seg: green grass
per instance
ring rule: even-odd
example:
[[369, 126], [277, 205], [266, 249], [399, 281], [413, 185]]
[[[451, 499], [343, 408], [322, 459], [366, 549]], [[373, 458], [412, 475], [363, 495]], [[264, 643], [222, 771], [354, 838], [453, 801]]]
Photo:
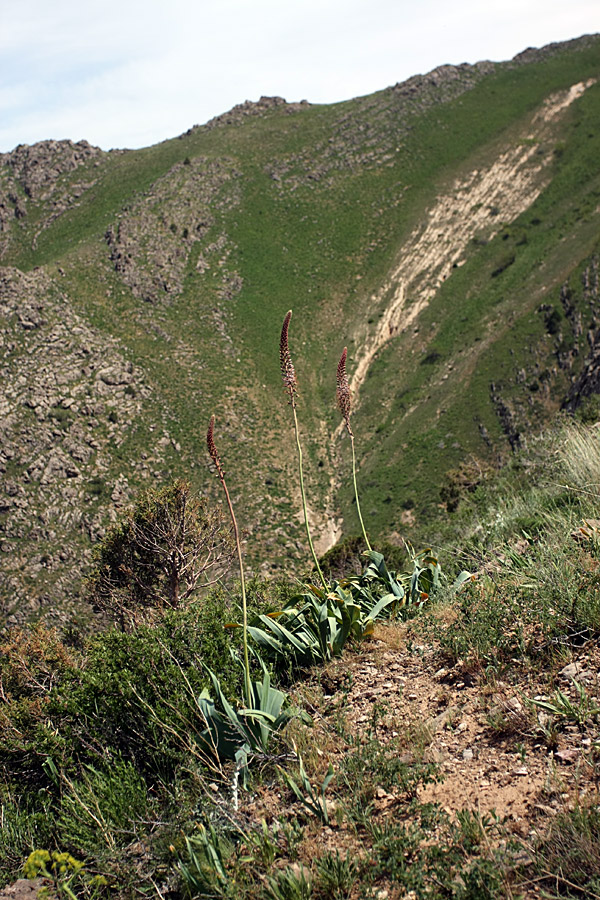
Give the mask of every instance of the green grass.
[[[202, 129], [144, 150], [113, 153], [62, 177], [61, 185], [94, 177], [96, 184], [38, 235], [34, 250], [31, 237], [50, 210], [44, 203], [30, 205], [27, 217], [15, 224], [5, 262], [27, 270], [44, 265], [75, 310], [102, 338], [115, 338], [122, 358], [140, 368], [150, 393], [119, 447], [108, 450], [108, 484], [124, 473], [134, 492], [143, 486], [135, 464], [163, 427], [181, 448], [166, 447], [160, 475], [189, 477], [196, 488], [215, 495], [216, 487], [207, 476], [203, 435], [213, 412], [227, 439], [226, 463], [233, 492], [242, 500], [252, 562], [258, 565], [263, 535], [284, 549], [272, 563], [280, 567], [302, 534], [287, 481], [293, 465], [293, 450], [278, 367], [277, 344], [283, 314], [295, 310], [290, 344], [301, 390], [299, 416], [306, 456], [309, 503], [317, 522], [324, 520], [325, 498], [337, 476], [331, 435], [338, 422], [332, 401], [336, 363], [343, 346], [348, 345], [350, 373], [366, 325], [382, 313], [371, 301], [402, 252], [403, 244], [439, 194], [475, 167], [485, 167], [506, 146], [521, 138], [523, 125], [548, 94], [598, 74], [598, 40], [522, 65], [499, 65], [454, 99], [442, 99], [432, 86], [410, 101], [394, 89], [341, 104], [310, 107], [291, 113], [278, 109], [235, 126]], [[594, 86], [572, 105], [550, 144], [552, 180], [531, 209], [487, 245], [470, 245], [464, 267], [455, 270], [419, 318], [419, 336], [401, 335], [383, 349], [371, 368], [355, 415], [360, 485], [368, 534], [381, 541], [392, 532], [413, 533], [403, 514], [406, 502], [413, 503], [417, 526], [440, 521], [440, 490], [446, 474], [470, 454], [491, 460], [509, 451], [490, 395], [490, 381], [497, 382], [502, 398], [515, 407], [522, 432], [534, 431], [562, 402], [570, 376], [561, 370], [549, 380], [549, 394], [529, 389], [554, 362], [554, 349], [537, 308], [544, 302], [559, 310], [559, 288], [569, 278], [587, 326], [589, 314], [577, 285], [583, 265], [597, 253], [599, 175], [598, 86]], [[200, 157], [220, 161], [238, 173], [214, 200], [211, 227], [201, 246], [224, 234], [228, 256], [221, 270], [215, 253], [207, 273], [195, 271], [199, 244], [190, 251], [181, 294], [152, 305], [136, 298], [111, 266], [105, 233], [141, 206], [151, 211], [150, 227], [172, 240], [171, 222], [160, 223], [161, 211], [175, 209], [176, 189], [186, 165], [170, 176], [174, 192], [169, 201], [152, 199], [154, 185], [177, 165]], [[349, 480], [342, 476], [328, 510], [342, 513], [346, 535], [357, 531]], [[218, 295], [223, 271], [239, 274], [244, 286], [231, 301]], [[239, 191], [239, 201], [229, 209], [216, 201]], [[292, 551], [298, 568], [305, 563], [302, 545]], [[265, 491], [265, 481], [277, 482], [275, 496]], [[480, 426], [486, 428], [492, 447], [481, 441]], [[515, 374], [525, 368], [526, 382], [515, 384]], [[151, 255], [138, 263], [147, 270], [154, 265]], [[274, 531], [289, 534], [288, 546]]]
[[557, 817], [545, 838], [539, 841], [535, 858], [535, 868], [539, 875], [539, 882], [550, 897], [582, 897], [597, 894], [600, 889], [600, 859], [598, 853], [598, 838], [600, 834], [600, 822], [597, 807], [582, 805]]
[[[491, 813], [460, 809], [454, 822], [439, 807], [418, 801], [420, 788], [442, 777], [439, 767], [425, 755], [428, 741], [412, 726], [383, 742], [379, 726], [388, 711], [374, 702], [362, 731], [347, 727], [342, 686], [338, 711], [330, 706], [319, 718], [326, 732], [298, 722], [251, 771], [250, 792], [239, 794], [240, 811], [232, 802], [233, 770], [202, 753], [199, 735], [205, 726], [195, 699], [208, 682], [205, 665], [214, 670], [229, 698], [241, 697], [242, 668], [230, 658], [229, 649], [239, 645], [239, 633], [222, 627], [240, 614], [221, 587], [189, 610], [169, 612], [160, 622], [125, 634], [111, 629], [69, 644], [43, 627], [7, 633], [1, 652], [0, 804], [2, 812], [0, 883], [15, 879], [33, 850], [71, 854], [86, 865], [77, 896], [88, 896], [94, 874], [106, 878], [112, 895], [127, 898], [136, 890], [168, 889], [174, 897], [237, 896], [247, 900], [346, 896], [347, 891], [411, 890], [417, 898], [507, 898], [532, 876], [551, 889], [581, 896], [598, 881], [598, 860], [593, 847], [598, 825], [592, 805], [564, 812], [527, 844], [532, 866], [519, 870], [518, 850], [503, 822]], [[479, 487], [463, 499], [447, 528], [443, 565], [452, 583], [453, 571], [468, 567], [479, 575], [458, 594], [442, 590], [432, 604], [415, 610], [404, 627], [410, 644], [433, 644], [441, 661], [457, 663], [482, 685], [482, 704], [489, 685], [542, 677], [557, 713], [546, 717], [542, 738], [533, 713], [525, 740], [552, 742], [567, 725], [595, 735], [599, 706], [594, 684], [582, 690], [578, 702], [565, 707], [554, 687], [558, 671], [583, 642], [594, 647], [600, 635], [600, 539], [593, 526], [576, 542], [570, 534], [596, 511], [600, 478], [600, 440], [596, 429], [570, 423], [533, 442], [500, 472], [489, 471]], [[282, 767], [294, 779], [297, 746], [301, 746], [314, 796], [323, 782], [323, 755], [338, 741], [335, 775], [323, 796], [331, 804], [328, 842], [321, 841], [319, 820], [289, 807]], [[295, 588], [255, 581], [248, 587], [252, 614], [279, 607]], [[248, 799], [280, 793], [279, 817], [261, 824], [246, 807]], [[380, 816], [375, 803], [381, 790], [396, 794], [394, 816]], [[300, 690], [306, 674], [291, 665], [284, 673], [285, 683]], [[507, 736], [509, 724], [490, 711], [490, 728]], [[336, 672], [348, 678], [342, 659]], [[312, 712], [321, 709], [313, 693]], [[413, 758], [402, 758], [408, 744]]]

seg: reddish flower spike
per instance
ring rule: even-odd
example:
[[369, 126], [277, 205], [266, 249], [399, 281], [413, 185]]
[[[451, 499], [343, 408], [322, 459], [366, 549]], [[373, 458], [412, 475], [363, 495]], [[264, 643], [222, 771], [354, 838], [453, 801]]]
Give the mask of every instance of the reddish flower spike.
[[346, 370], [347, 348], [344, 347], [337, 369], [336, 382], [337, 380], [337, 390], [336, 395], [338, 408], [344, 420], [348, 433], [352, 436], [352, 432], [350, 424], [351, 399]]
[[280, 361], [281, 371], [285, 389], [289, 396], [291, 404], [294, 408], [296, 404], [297, 388], [297, 383], [296, 376], [289, 349], [288, 334], [290, 321], [292, 316], [291, 309], [286, 315], [283, 323], [280, 340]]
[[207, 445], [208, 451], [214, 463], [221, 478], [224, 478], [224, 472], [222, 468], [218, 452], [214, 440], [214, 432], [215, 416], [212, 414], [207, 433]]

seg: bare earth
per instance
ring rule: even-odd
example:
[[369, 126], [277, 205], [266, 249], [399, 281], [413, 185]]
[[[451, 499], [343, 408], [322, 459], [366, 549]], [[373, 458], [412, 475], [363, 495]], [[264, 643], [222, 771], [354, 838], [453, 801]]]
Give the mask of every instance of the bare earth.
[[[43, 881], [40, 879], [26, 880], [28, 879], [19, 879], [16, 883], [1, 890], [0, 891], [0, 900], [33, 900], [38, 896], [38, 892], [43, 885]], [[45, 896], [50, 900], [50, 895]]]
[[[462, 663], [444, 667], [436, 650], [420, 645], [404, 626], [378, 626], [375, 640], [315, 673], [314, 679], [298, 688], [298, 698], [311, 708], [315, 726], [297, 740], [300, 753], [313, 770], [322, 770], [313, 780], [318, 786], [330, 760], [336, 770], [347, 748], [334, 723], [343, 719], [346, 735], [366, 734], [376, 719], [376, 735], [382, 743], [397, 739], [402, 762], [435, 762], [439, 767], [441, 781], [418, 788], [418, 801], [438, 803], [451, 817], [466, 809], [501, 823], [504, 833], [521, 843], [527, 870], [529, 842], [537, 835], [543, 836], [554, 816], [598, 795], [597, 725], [587, 725], [587, 731], [569, 723], [557, 729], [555, 742], [546, 740], [539, 728], [538, 712], [523, 699], [548, 696], [558, 687], [575, 700], [573, 671], [591, 697], [598, 697], [600, 681], [600, 650], [583, 648], [576, 659], [563, 665], [564, 674], [558, 673], [552, 691], [546, 678], [516, 669], [504, 680], [488, 678], [484, 672], [468, 671]], [[313, 857], [327, 850], [362, 854], [363, 850], [352, 829], [342, 820], [337, 825], [332, 818], [330, 828], [315, 824], [314, 848], [308, 840], [300, 856], [308, 868]], [[288, 795], [267, 788], [243, 809], [250, 819], [273, 821], [280, 817], [301, 813], [300, 806], [290, 808]], [[375, 821], [403, 820], [408, 803], [401, 793], [378, 788], [374, 798], [372, 815]], [[527, 900], [540, 896], [534, 885], [520, 884], [518, 894]], [[398, 894], [396, 888], [388, 883], [383, 891], [390, 900]], [[336, 809], [335, 778], [330, 787], [332, 811]]]

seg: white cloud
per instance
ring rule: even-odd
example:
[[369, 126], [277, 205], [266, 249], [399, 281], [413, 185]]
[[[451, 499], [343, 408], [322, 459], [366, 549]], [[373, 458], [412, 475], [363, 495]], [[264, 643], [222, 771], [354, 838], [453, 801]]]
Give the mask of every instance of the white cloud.
[[5, 4], [0, 16], [0, 151], [48, 137], [85, 138], [102, 146], [141, 146], [171, 137], [245, 99], [272, 94], [324, 103], [369, 93], [446, 62], [474, 62], [481, 58], [506, 59], [524, 48], [599, 30], [597, 0], [544, 0], [492, 0], [486, 4], [473, 0], [424, 0], [419, 4], [402, 0], [200, 0], [123, 0], [113, 7], [97, 0], [23, 0], [18, 4]]

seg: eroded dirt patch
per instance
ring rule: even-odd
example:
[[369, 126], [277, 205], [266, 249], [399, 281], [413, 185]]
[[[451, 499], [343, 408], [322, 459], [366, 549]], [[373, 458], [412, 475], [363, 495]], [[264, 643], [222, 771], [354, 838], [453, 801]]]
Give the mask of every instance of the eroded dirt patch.
[[382, 314], [373, 333], [360, 336], [357, 345], [360, 349], [357, 365], [349, 385], [357, 397], [369, 367], [379, 350], [400, 331], [410, 327], [451, 272], [453, 267], [462, 265], [466, 245], [478, 234], [483, 233], [489, 241], [503, 225], [513, 221], [533, 204], [549, 181], [549, 165], [553, 155], [538, 153], [540, 143], [549, 137], [551, 124], [595, 81], [590, 79], [550, 96], [535, 114], [523, 132], [522, 138], [508, 147], [487, 167], [475, 170], [454, 182], [448, 192], [440, 195], [424, 217], [424, 223], [414, 230], [401, 249], [399, 260], [380, 289], [371, 299], [371, 306], [381, 310]]

